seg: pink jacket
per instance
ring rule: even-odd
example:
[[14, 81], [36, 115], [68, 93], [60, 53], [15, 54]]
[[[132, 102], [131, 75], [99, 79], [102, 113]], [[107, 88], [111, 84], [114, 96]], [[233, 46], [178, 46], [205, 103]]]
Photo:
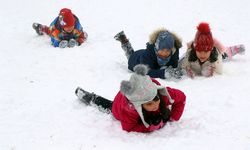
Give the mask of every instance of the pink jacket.
[[[150, 132], [158, 129], [162, 127], [165, 123], [161, 122], [158, 126], [150, 125], [147, 129], [144, 125], [141, 120], [139, 115], [135, 109], [132, 103], [130, 103], [128, 99], [119, 91], [115, 98], [113, 102], [112, 108], [112, 112], [114, 117], [121, 122], [122, 129], [128, 131], [128, 132], [132, 131], [139, 132]], [[167, 106], [172, 105], [170, 121], [178, 121], [182, 115], [184, 109], [186, 97], [184, 93], [182, 91], [168, 87], [167, 88], [167, 89], [172, 99], [174, 99], [174, 103], [172, 104], [171, 104], [166, 96], [162, 96]], [[158, 85], [160, 85], [160, 84], [157, 80], [153, 79], [151, 80]]]

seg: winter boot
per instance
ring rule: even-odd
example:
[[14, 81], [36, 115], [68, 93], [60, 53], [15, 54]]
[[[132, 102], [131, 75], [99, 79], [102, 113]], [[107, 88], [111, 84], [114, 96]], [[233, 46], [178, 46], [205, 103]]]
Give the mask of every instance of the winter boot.
[[37, 33], [39, 35], [43, 35], [42, 29], [42, 25], [38, 23], [33, 23], [32, 28], [33, 26], [33, 28]]
[[122, 31], [118, 33], [114, 36], [115, 39], [121, 42], [121, 44], [124, 44], [128, 42], [129, 41], [126, 36], [124, 32], [125, 31]]
[[245, 46], [242, 44], [233, 46], [227, 48], [226, 54], [227, 54], [229, 59], [231, 60], [233, 59], [231, 58], [237, 54], [244, 55], [245, 53]]
[[120, 31], [122, 32], [117, 33], [114, 37], [116, 40], [121, 42], [121, 46], [124, 51], [127, 58], [128, 60], [130, 57], [134, 52], [134, 50], [132, 46], [131, 45], [131, 44], [127, 38], [124, 32], [125, 31]]
[[93, 93], [90, 93], [86, 91], [79, 87], [77, 87], [77, 89], [75, 91], [76, 96], [80, 99], [78, 100], [80, 100], [86, 104], [86, 105], [90, 105], [90, 102], [95, 100], [97, 97], [98, 96]]

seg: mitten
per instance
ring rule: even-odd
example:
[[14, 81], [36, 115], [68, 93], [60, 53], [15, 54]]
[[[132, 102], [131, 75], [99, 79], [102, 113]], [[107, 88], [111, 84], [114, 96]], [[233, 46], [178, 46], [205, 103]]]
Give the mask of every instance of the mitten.
[[60, 49], [61, 48], [64, 48], [68, 46], [68, 41], [66, 40], [62, 40], [59, 44]]
[[176, 68], [169, 67], [165, 69], [165, 79], [171, 79], [172, 77], [176, 79], [180, 79], [182, 77], [183, 73], [181, 69], [177, 68]]
[[70, 39], [68, 43], [68, 47], [72, 48], [73, 47], [78, 45], [78, 42], [74, 39]]
[[187, 76], [188, 76], [193, 79], [195, 76], [195, 75], [191, 68], [187, 67], [186, 70], [186, 72]]
[[152, 125], [150, 124], [154, 125], [158, 125], [162, 120], [162, 118], [160, 114], [156, 114], [158, 115], [151, 115], [150, 118], [150, 123], [148, 124]]
[[173, 75], [176, 79], [180, 79], [183, 75], [184, 74], [182, 68], [178, 67], [176, 68], [174, 68], [174, 75]]
[[213, 76], [214, 71], [214, 67], [212, 66], [207, 66], [201, 69], [203, 70], [201, 72], [202, 76], [208, 77]]

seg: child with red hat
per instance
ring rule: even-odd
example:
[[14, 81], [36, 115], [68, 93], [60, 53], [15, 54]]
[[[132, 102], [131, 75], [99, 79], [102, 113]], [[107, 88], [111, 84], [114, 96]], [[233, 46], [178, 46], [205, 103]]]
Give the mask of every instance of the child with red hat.
[[39, 35], [43, 35], [44, 33], [50, 36], [51, 38], [52, 45], [55, 47], [59, 47], [61, 48], [78, 46], [82, 44], [87, 38], [87, 33], [83, 30], [78, 18], [73, 14], [71, 10], [67, 8], [62, 8], [64, 9], [61, 9], [58, 17], [56, 17], [49, 27], [45, 25], [42, 25], [38, 23], [33, 23], [33, 28], [37, 33]]
[[192, 78], [193, 78], [197, 75], [201, 75], [206, 77], [210, 77], [211, 76], [215, 73], [221, 74], [222, 72], [222, 60], [230, 59], [236, 54], [244, 54], [245, 50], [245, 49], [244, 45], [238, 45], [230, 47], [226, 47], [221, 44], [217, 39], [213, 38], [210, 28], [208, 23], [202, 22], [197, 26], [197, 30], [194, 41], [191, 41], [188, 45], [188, 49], [186, 53], [184, 58], [180, 61], [181, 65], [186, 71], [187, 75]]

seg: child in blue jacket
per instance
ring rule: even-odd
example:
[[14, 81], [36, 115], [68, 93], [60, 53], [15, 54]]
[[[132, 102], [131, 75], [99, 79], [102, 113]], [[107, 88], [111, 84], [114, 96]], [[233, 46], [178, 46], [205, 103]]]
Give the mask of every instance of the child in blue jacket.
[[121, 46], [125, 53], [128, 59], [128, 69], [132, 71], [133, 71], [134, 66], [138, 64], [143, 64], [148, 66], [150, 70], [149, 69], [148, 75], [153, 78], [172, 79], [170, 78], [180, 79], [183, 74], [181, 70], [182, 69], [178, 67], [179, 55], [179, 50], [182, 46], [182, 44], [180, 38], [176, 35], [167, 30], [163, 28], [162, 28], [155, 31], [150, 35], [150, 39], [147, 45], [146, 49], [143, 49], [135, 51], [134, 50], [131, 45], [131, 44], [127, 38], [123, 31], [116, 34], [114, 38], [119, 41], [121, 42]]
[[54, 47], [59, 47], [61, 48], [78, 46], [82, 44], [87, 38], [87, 33], [83, 31], [83, 30], [78, 18], [73, 14], [71, 10], [67, 8], [62, 8], [64, 9], [61, 9], [58, 17], [56, 17], [49, 27], [45, 25], [42, 25], [38, 23], [33, 23], [33, 28], [37, 33], [39, 35], [43, 35], [44, 33], [50, 36], [51, 38], [51, 42]]

